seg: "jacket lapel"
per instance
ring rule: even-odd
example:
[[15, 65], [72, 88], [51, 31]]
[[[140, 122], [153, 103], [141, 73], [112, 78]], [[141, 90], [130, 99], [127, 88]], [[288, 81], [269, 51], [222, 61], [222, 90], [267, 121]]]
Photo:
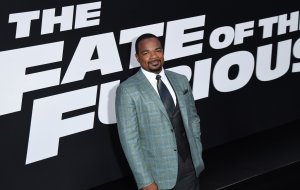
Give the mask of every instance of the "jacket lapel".
[[147, 98], [149, 98], [153, 100], [153, 101], [162, 112], [167, 118], [168, 120], [169, 118], [169, 117], [163, 104], [159, 96], [153, 88], [152, 86], [146, 77], [142, 72], [140, 69], [136, 75], [139, 80], [139, 87], [143, 96]]
[[180, 83], [173, 75], [169, 74], [167, 70], [165, 73], [175, 92], [181, 113], [182, 119], [183, 117], [183, 121], [186, 127], [187, 125], [188, 127], [188, 118], [186, 114], [187, 112], [186, 104], [184, 98], [183, 93], [184, 89], [182, 89], [179, 83]]

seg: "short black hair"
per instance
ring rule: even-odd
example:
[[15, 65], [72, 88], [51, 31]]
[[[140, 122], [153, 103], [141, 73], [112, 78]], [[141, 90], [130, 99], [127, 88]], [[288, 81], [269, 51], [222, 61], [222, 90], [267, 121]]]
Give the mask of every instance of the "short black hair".
[[146, 33], [141, 35], [136, 39], [135, 46], [135, 50], [137, 55], [138, 53], [138, 46], [141, 41], [145, 39], [151, 38], [155, 38], [159, 40], [160, 44], [163, 45], [160, 39], [155, 35], [150, 33]]

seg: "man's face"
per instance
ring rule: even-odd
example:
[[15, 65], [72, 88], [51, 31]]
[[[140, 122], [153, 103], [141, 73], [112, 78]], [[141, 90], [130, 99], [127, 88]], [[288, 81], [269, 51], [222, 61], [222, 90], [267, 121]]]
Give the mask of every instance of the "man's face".
[[136, 55], [137, 61], [140, 63], [141, 67], [147, 71], [152, 72], [158, 74], [162, 69], [164, 62], [164, 57], [163, 50], [161, 44], [159, 40], [155, 38], [148, 38], [139, 42], [138, 47], [138, 52]]

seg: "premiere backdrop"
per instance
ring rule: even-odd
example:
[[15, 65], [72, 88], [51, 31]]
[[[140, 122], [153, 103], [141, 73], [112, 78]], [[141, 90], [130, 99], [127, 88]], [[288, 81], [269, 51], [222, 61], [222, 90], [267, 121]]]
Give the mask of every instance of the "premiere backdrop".
[[300, 74], [299, 1], [290, 0], [277, 2], [269, 1], [200, 1], [196, 0], [150, 1], [133, 0], [129, 1], [105, 0], [99, 1], [84, 0], [72, 1], [35, 0], [25, 1], [12, 0], [2, 3], [0, 10], [0, 142], [0, 188], [7, 190], [11, 189], [78, 190], [86, 189], [115, 180], [131, 174], [119, 143], [114, 112], [114, 102], [116, 86], [139, 69], [134, 57], [133, 44], [136, 37], [143, 33], [149, 32], [161, 37], [164, 42], [166, 63], [165, 68], [186, 75], [190, 80], [201, 121], [202, 140], [205, 150], [251, 134], [287, 123], [300, 118], [300, 92], [299, 88]]

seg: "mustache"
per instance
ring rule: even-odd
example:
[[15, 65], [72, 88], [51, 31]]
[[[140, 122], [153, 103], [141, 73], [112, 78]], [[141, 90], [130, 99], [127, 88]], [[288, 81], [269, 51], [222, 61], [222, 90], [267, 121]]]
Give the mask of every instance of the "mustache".
[[148, 61], [148, 63], [157, 62], [161, 62], [161, 60], [159, 59], [153, 59], [155, 60]]

